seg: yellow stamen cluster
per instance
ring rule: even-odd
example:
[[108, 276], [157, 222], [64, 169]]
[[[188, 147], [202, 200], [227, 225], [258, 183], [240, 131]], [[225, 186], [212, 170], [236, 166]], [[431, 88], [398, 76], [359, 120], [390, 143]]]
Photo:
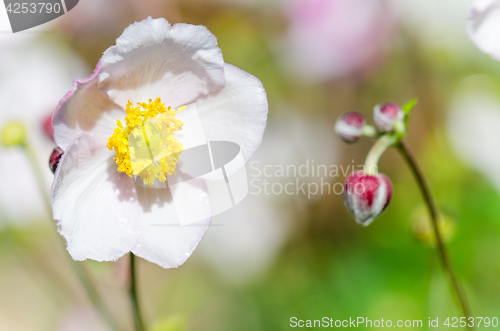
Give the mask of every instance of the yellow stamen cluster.
[[166, 179], [166, 174], [175, 174], [176, 165], [179, 159], [179, 155], [183, 150], [182, 144], [177, 139], [173, 137], [173, 133], [182, 129], [183, 123], [174, 116], [186, 107], [181, 107], [174, 111], [171, 107], [166, 108], [159, 97], [155, 101], [149, 100], [149, 103], [137, 103], [136, 107], [129, 100], [125, 110], [127, 114], [125, 118], [126, 126], [122, 125], [121, 121], [117, 119], [117, 127], [112, 135], [108, 140], [107, 147], [116, 153], [115, 161], [118, 166], [118, 171], [130, 176], [138, 174], [146, 185], [152, 186], [156, 177], [163, 183]]

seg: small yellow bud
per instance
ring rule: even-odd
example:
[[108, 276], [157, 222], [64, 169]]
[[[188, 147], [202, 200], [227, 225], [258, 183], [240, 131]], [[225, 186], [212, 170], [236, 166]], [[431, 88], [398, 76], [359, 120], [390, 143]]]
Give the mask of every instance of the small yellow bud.
[[20, 122], [14, 121], [9, 123], [3, 127], [0, 133], [0, 140], [1, 144], [5, 147], [19, 146], [24, 144], [26, 141], [26, 130], [24, 126]]
[[[436, 242], [433, 224], [428, 212], [425, 208], [421, 207], [414, 212], [412, 219], [413, 219], [411, 229], [413, 236], [422, 243], [427, 246], [434, 246]], [[448, 242], [452, 240], [456, 232], [456, 223], [452, 216], [440, 211], [439, 214], [438, 227], [441, 235], [444, 242]]]

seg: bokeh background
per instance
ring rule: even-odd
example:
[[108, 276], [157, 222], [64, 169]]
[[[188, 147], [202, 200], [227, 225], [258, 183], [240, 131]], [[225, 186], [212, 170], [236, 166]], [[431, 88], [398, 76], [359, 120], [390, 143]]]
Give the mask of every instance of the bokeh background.
[[[138, 261], [140, 299], [147, 324], [152, 331], [223, 330], [233, 331], [290, 330], [290, 318], [307, 319], [365, 317], [372, 319], [412, 320], [461, 316], [446, 277], [442, 272], [428, 233], [428, 220], [418, 188], [400, 156], [392, 149], [383, 156], [378, 168], [394, 182], [395, 194], [387, 211], [366, 229], [357, 225], [347, 211], [340, 195], [327, 192], [308, 195], [279, 193], [278, 186], [298, 180], [292, 175], [263, 175], [264, 166], [273, 174], [280, 166], [325, 165], [345, 169], [336, 176], [304, 176], [299, 183], [342, 183], [353, 166], [361, 165], [373, 141], [367, 139], [353, 145], [344, 145], [334, 133], [334, 123], [342, 112], [359, 111], [370, 119], [374, 104], [389, 101], [401, 103], [418, 97], [407, 140], [417, 156], [445, 218], [451, 256], [467, 291], [475, 316], [500, 317], [500, 63], [474, 48], [466, 33], [469, 0], [145, 0], [82, 0], [72, 11], [57, 20], [15, 35], [9, 33], [6, 12], [0, 14], [0, 127], [10, 120], [21, 120], [29, 129], [29, 137], [44, 172], [47, 192], [52, 178], [46, 162], [54, 145], [46, 122], [60, 99], [71, 87], [73, 78], [88, 77], [102, 54], [130, 23], [149, 17], [164, 17], [172, 23], [203, 24], [216, 35], [225, 60], [258, 77], [265, 85], [269, 101], [269, 120], [262, 145], [248, 166], [250, 194], [239, 206], [213, 218], [213, 225], [190, 259], [179, 268], [166, 270], [143, 260]], [[71, 331], [108, 330], [69, 267], [54, 224], [25, 155], [19, 149], [0, 148], [0, 330], [52, 330]], [[123, 330], [133, 330], [128, 292], [128, 258], [111, 263], [83, 262]], [[264, 179], [277, 190], [264, 192]]]

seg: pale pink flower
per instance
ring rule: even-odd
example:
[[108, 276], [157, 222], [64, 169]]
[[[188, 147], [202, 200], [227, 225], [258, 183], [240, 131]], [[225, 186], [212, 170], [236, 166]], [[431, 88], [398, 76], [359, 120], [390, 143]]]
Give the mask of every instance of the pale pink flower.
[[497, 60], [500, 60], [500, 38], [499, 34], [500, 28], [500, 0], [474, 0], [469, 16], [470, 22], [469, 20], [468, 30], [469, 36], [474, 44], [483, 52], [490, 55]]
[[144, 19], [153, 13], [168, 13], [171, 20], [179, 19], [180, 15], [177, 0], [164, 0], [160, 1], [154, 0], [85, 0], [78, 3], [71, 11], [68, 15], [64, 15], [57, 20], [57, 28], [78, 38], [80, 42], [91, 39], [95, 42], [94, 34], [99, 33], [101, 40], [112, 36], [116, 37], [130, 21], [139, 21]]
[[[195, 111], [180, 111], [177, 118], [183, 121], [183, 128], [172, 135], [186, 148], [197, 145], [199, 137], [204, 135], [207, 141], [230, 141], [239, 144], [245, 163], [260, 145], [267, 120], [268, 105], [264, 88], [257, 78], [224, 62], [215, 37], [204, 27], [185, 24], [170, 25], [166, 20], [149, 18], [128, 27], [118, 39], [115, 45], [106, 50], [95, 71], [89, 78], [75, 81], [75, 88], [63, 98], [54, 116], [54, 135], [56, 142], [65, 152], [56, 171], [52, 192], [52, 205], [55, 219], [59, 221], [59, 232], [66, 238], [68, 251], [75, 260], [93, 259], [100, 261], [115, 260], [129, 252], [166, 268], [179, 266], [190, 256], [209, 227], [210, 217], [188, 226], [181, 226], [176, 207], [172, 201], [172, 195], [163, 182], [163, 189], [151, 188], [136, 184], [134, 179], [120, 172], [113, 158], [117, 155], [106, 147], [119, 119], [123, 124], [128, 100], [134, 103], [158, 99], [175, 109], [182, 106], [195, 104]], [[189, 186], [187, 209], [198, 215], [204, 215], [211, 205], [206, 189], [201, 185]], [[183, 163], [176, 168], [182, 174]]]
[[286, 2], [286, 14], [290, 23], [286, 42], [287, 46], [286, 56], [291, 70], [308, 78], [320, 80], [334, 79], [348, 75], [356, 75], [364, 72], [376, 64], [382, 56], [391, 36], [394, 25], [394, 15], [387, 1], [381, 0], [366, 1], [362, 0], [294, 0]]

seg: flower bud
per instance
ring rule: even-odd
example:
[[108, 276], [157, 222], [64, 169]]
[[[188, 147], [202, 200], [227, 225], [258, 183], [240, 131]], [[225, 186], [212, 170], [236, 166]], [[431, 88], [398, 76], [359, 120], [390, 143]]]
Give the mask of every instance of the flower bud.
[[356, 112], [348, 112], [340, 116], [335, 125], [335, 130], [341, 139], [346, 142], [351, 143], [358, 141], [362, 135], [363, 131], [363, 128], [366, 123], [364, 116]]
[[51, 113], [44, 119], [43, 124], [43, 130], [46, 135], [53, 141], [54, 141], [53, 131], [52, 118], [53, 114]]
[[402, 109], [398, 104], [392, 103], [385, 103], [383, 104], [379, 104], [374, 107], [374, 121], [378, 129], [383, 132], [392, 131], [396, 122], [404, 119], [404, 113]]
[[355, 217], [357, 223], [366, 226], [369, 224], [385, 210], [391, 199], [393, 191], [392, 184], [388, 177], [380, 173], [376, 176], [372, 176], [368, 175], [361, 170], [350, 175], [347, 179], [344, 185], [344, 201], [347, 207]]
[[9, 123], [3, 127], [0, 133], [0, 140], [1, 144], [5, 147], [22, 146], [26, 141], [27, 136], [25, 127], [21, 123], [13, 121]]
[[55, 174], [56, 171], [59, 164], [59, 162], [64, 152], [61, 148], [57, 147], [53, 150], [53, 151], [49, 159], [49, 167], [53, 174]]

